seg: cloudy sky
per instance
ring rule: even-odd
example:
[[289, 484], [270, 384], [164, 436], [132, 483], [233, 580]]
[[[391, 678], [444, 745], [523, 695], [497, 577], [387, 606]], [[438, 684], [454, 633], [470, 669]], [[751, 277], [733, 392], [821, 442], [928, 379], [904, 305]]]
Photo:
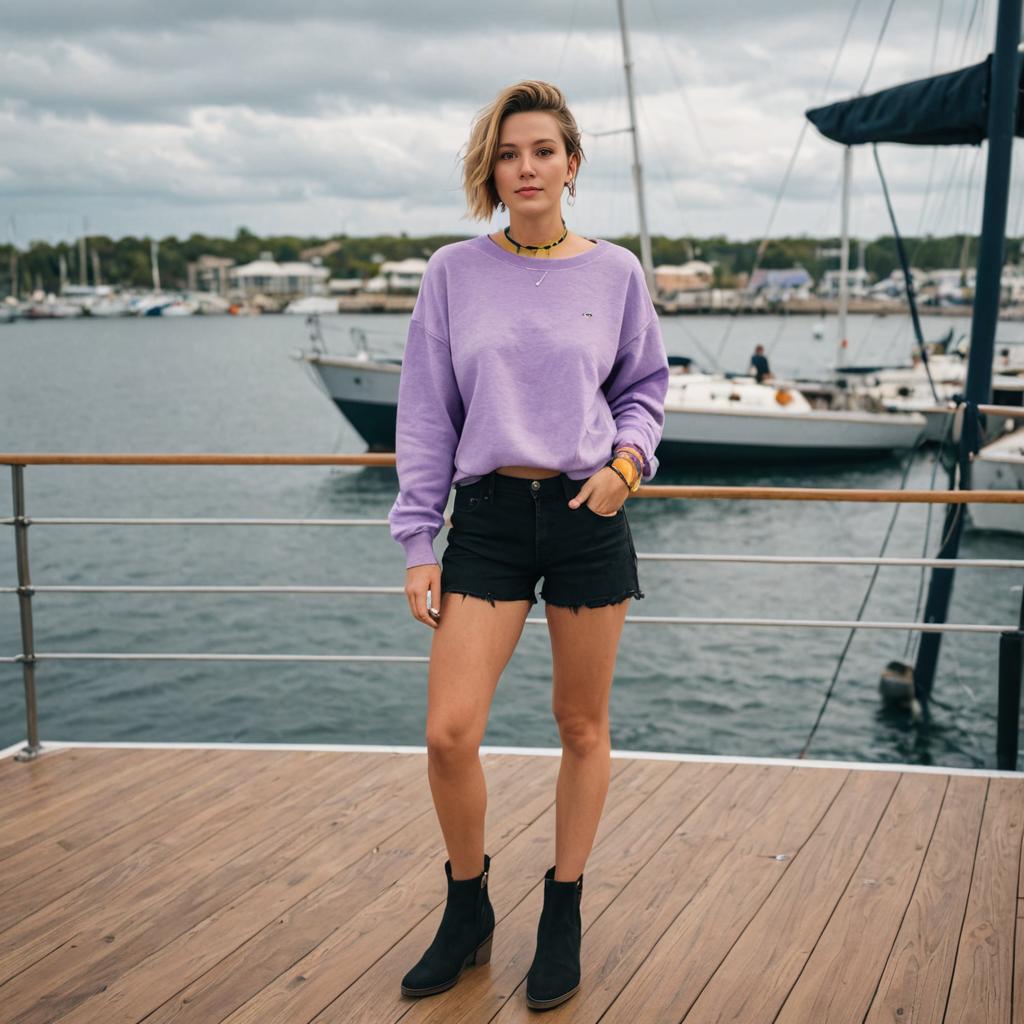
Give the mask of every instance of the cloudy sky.
[[[499, 89], [523, 78], [544, 78], [563, 88], [583, 133], [584, 161], [575, 207], [562, 207], [572, 229], [609, 237], [637, 230], [628, 135], [622, 48], [616, 0], [521, 0], [503, 5], [456, 0], [417, 4], [402, 0], [310, 0], [296, 8], [266, 0], [154, 3], [119, 0], [49, 0], [5, 6], [0, 42], [0, 241], [73, 238], [83, 230], [107, 234], [232, 234], [242, 225], [258, 233], [482, 233], [507, 223], [498, 214], [490, 224], [465, 219], [459, 159], [473, 118]], [[775, 218], [770, 215], [809, 106], [876, 88], [975, 62], [992, 48], [996, 0], [897, 0], [872, 65], [889, 0], [716, 0], [627, 0], [649, 228], [668, 235], [723, 233], [735, 238], [839, 231], [840, 150], [808, 128]], [[880, 150], [904, 232], [979, 230], [984, 150], [886, 146]], [[870, 150], [856, 149], [852, 231], [870, 238], [889, 230]], [[1015, 184], [1007, 227], [1020, 235], [1024, 187]]]

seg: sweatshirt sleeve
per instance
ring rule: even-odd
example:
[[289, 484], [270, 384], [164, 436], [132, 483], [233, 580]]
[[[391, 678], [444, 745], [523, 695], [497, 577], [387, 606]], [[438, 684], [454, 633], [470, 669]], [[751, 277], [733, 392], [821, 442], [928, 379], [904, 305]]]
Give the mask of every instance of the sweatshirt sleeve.
[[654, 454], [662, 436], [665, 415], [664, 406], [668, 388], [669, 368], [657, 314], [653, 313], [643, 329], [620, 347], [610, 374], [602, 386], [616, 425], [613, 447], [623, 444], [635, 444], [644, 454], [642, 481], [649, 481], [657, 472], [659, 461]]
[[427, 329], [421, 320], [414, 318], [410, 323], [401, 369], [396, 426], [396, 464], [399, 492], [388, 516], [391, 535], [405, 550], [407, 567], [437, 563], [432, 542], [444, 523], [443, 511], [447, 503], [454, 474], [454, 457], [464, 421], [464, 408], [454, 374], [448, 342]]

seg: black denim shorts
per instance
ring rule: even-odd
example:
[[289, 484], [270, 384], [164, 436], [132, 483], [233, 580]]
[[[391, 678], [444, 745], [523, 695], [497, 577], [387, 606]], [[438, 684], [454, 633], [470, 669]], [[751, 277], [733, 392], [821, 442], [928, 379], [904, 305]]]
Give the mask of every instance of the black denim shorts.
[[597, 514], [584, 504], [573, 510], [568, 504], [587, 480], [574, 480], [566, 474], [533, 480], [492, 472], [475, 482], [457, 485], [446, 547], [442, 556], [441, 592], [461, 593], [489, 600], [527, 600], [536, 605], [535, 585], [541, 576], [544, 580], [541, 596], [549, 604], [577, 609], [618, 603], [629, 597], [641, 598], [636, 553], [624, 505], [612, 516]]

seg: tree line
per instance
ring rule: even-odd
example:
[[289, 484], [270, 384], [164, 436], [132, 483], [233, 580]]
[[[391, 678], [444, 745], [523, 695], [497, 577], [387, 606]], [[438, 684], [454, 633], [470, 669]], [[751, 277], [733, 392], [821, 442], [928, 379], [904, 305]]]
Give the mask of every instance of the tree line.
[[[382, 261], [427, 257], [442, 245], [470, 237], [466, 235], [400, 236], [258, 236], [243, 227], [231, 238], [193, 234], [183, 240], [171, 235], [158, 240], [160, 278], [164, 289], [184, 289], [187, 285], [187, 266], [203, 255], [226, 257], [242, 265], [269, 251], [277, 261], [299, 260], [305, 251], [327, 245], [323, 263], [334, 278], [372, 278]], [[715, 285], [729, 288], [757, 265], [765, 269], [803, 266], [816, 281], [826, 270], [838, 268], [838, 258], [827, 251], [838, 248], [839, 238], [779, 237], [766, 242], [758, 262], [758, 240], [732, 240], [720, 235], [707, 238], [651, 236], [653, 265], [680, 264], [695, 258], [715, 265]], [[78, 240], [55, 243], [34, 240], [24, 248], [0, 244], [0, 295], [12, 293], [12, 272], [16, 274], [18, 294], [23, 295], [37, 288], [53, 293], [59, 289], [62, 257], [67, 280], [77, 284], [82, 278]], [[89, 283], [103, 283], [125, 288], [145, 288], [151, 286], [150, 237], [128, 236], [118, 239], [100, 235], [89, 237], [85, 279]], [[976, 264], [977, 236], [951, 235], [942, 237], [908, 237], [904, 241], [913, 266], [925, 270]], [[864, 267], [877, 278], [887, 277], [899, 264], [894, 237], [882, 236], [864, 244]], [[1006, 254], [1010, 262], [1021, 261], [1022, 239], [1007, 239]], [[639, 235], [607, 239], [640, 254]], [[850, 266], [858, 265], [858, 245], [851, 242]], [[95, 281], [94, 268], [98, 262], [100, 282]]]

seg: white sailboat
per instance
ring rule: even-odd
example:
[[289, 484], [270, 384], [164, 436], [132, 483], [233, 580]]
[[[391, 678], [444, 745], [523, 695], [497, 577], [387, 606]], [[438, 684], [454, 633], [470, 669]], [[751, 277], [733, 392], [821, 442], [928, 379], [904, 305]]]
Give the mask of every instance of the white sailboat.
[[[974, 490], [990, 489], [1019, 491], [1024, 490], [1024, 427], [1005, 435], [982, 447], [976, 454], [972, 455], [971, 486]], [[968, 508], [968, 516], [973, 528], [980, 530], [1024, 534], [1024, 505], [1006, 504], [970, 504]]]

